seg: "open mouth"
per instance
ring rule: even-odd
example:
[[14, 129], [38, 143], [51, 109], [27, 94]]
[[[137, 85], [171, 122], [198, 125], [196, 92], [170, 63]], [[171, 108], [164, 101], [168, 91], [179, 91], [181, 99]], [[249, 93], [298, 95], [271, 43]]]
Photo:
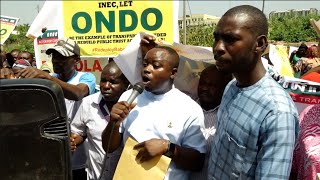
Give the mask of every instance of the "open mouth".
[[150, 82], [150, 80], [147, 76], [143, 76], [142, 79], [143, 83], [145, 84], [149, 82]]

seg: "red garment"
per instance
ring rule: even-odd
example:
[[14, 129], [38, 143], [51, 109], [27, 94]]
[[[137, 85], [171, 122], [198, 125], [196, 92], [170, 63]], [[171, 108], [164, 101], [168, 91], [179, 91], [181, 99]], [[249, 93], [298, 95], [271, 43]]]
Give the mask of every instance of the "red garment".
[[315, 180], [318, 172], [320, 174], [320, 103], [315, 105], [310, 105], [300, 114], [299, 123], [300, 130], [295, 149], [293, 158], [293, 162], [291, 174], [291, 178], [301, 180]]
[[311, 81], [318, 82], [320, 83], [320, 73], [315, 72], [311, 72], [307, 74], [302, 76], [301, 79], [307, 80]]

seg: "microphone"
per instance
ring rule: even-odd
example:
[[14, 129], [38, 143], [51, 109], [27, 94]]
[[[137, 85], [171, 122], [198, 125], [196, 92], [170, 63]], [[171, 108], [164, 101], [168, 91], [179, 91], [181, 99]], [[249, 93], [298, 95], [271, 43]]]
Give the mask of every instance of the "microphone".
[[140, 82], [136, 83], [133, 87], [133, 90], [127, 101], [128, 104], [130, 105], [138, 95], [142, 93], [144, 89], [144, 85]]

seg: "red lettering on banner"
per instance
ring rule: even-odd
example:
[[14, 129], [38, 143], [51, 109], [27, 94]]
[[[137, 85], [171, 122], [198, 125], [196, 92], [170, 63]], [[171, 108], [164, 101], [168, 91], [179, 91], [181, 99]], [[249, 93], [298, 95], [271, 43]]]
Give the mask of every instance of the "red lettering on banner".
[[94, 72], [96, 71], [101, 72], [102, 70], [100, 63], [101, 62], [97, 59], [96, 58], [93, 62], [93, 66], [92, 67], [90, 66], [89, 68], [88, 60], [80, 60], [79, 63], [78, 62], [75, 66], [75, 69], [78, 71], [90, 72]]
[[308, 104], [320, 104], [320, 97], [318, 96], [313, 95], [309, 95], [299, 94], [289, 93], [291, 96], [294, 102], [296, 102]]
[[75, 69], [78, 71], [82, 71], [83, 67], [83, 64], [81, 60], [80, 59], [79, 64], [78, 62], [75, 66]]
[[90, 72], [92, 70], [88, 67], [87, 63], [87, 60], [84, 60], [84, 71], [86, 72]]
[[101, 68], [99, 60], [95, 59], [97, 60], [94, 60], [93, 69], [93, 71], [96, 71], [97, 70], [101, 72], [102, 70], [102, 68]]

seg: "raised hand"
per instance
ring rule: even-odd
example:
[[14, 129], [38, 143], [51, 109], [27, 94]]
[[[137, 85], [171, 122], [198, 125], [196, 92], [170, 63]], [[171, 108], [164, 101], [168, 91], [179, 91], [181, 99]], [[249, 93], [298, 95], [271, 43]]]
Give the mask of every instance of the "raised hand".
[[140, 45], [143, 57], [150, 49], [151, 49], [155, 47], [157, 44], [155, 42], [156, 38], [154, 36], [147, 34], [145, 34], [142, 38], [140, 42]]

